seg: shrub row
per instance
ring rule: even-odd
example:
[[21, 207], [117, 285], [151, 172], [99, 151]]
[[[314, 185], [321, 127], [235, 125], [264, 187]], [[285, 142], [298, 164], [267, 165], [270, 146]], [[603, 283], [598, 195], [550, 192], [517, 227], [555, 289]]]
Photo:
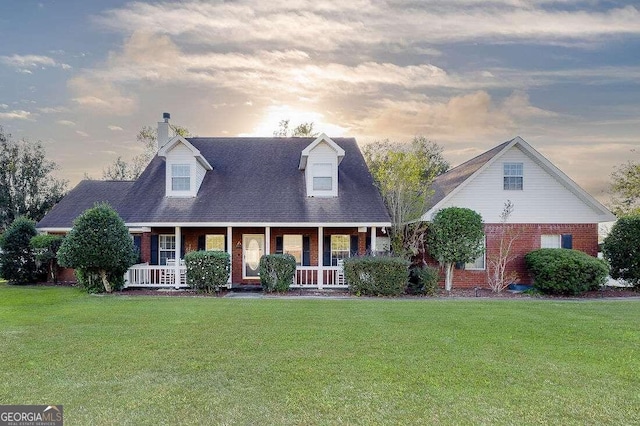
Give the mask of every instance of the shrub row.
[[528, 253], [525, 257], [525, 263], [534, 280], [534, 287], [542, 292], [551, 294], [576, 295], [591, 290], [596, 290], [605, 283], [608, 272], [608, 266], [604, 261], [590, 256], [583, 252], [577, 250], [563, 249], [540, 249]]
[[361, 295], [386, 296], [396, 296], [403, 293], [407, 284], [409, 276], [408, 268], [409, 262], [402, 258], [394, 257], [378, 257], [367, 256], [346, 259], [344, 262], [344, 271], [346, 280], [349, 286], [349, 291], [354, 294]]
[[227, 285], [230, 269], [230, 257], [228, 253], [217, 251], [195, 251], [186, 254], [184, 258], [187, 271], [187, 283], [191, 288], [209, 293], [213, 291], [218, 291], [220, 287]]

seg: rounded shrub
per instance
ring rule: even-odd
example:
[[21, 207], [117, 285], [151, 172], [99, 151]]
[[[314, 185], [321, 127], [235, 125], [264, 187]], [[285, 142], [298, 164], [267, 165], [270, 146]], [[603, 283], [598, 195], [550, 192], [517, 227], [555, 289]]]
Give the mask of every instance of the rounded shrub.
[[604, 240], [603, 249], [603, 253], [611, 268], [611, 276], [615, 279], [621, 278], [631, 283], [638, 289], [640, 289], [640, 215], [621, 217], [614, 225], [609, 234]]
[[409, 262], [403, 258], [395, 257], [383, 257], [366, 256], [350, 258], [344, 261], [344, 272], [350, 293], [360, 295], [385, 296], [396, 296], [401, 295], [404, 291], [408, 282], [409, 274], [408, 270]]
[[419, 295], [435, 295], [438, 288], [438, 283], [440, 276], [439, 270], [438, 268], [425, 265], [414, 265], [409, 270], [409, 278], [407, 286], [407, 293]]
[[209, 293], [213, 291], [217, 291], [227, 284], [230, 272], [230, 257], [228, 253], [217, 251], [195, 251], [186, 254], [184, 258], [187, 271], [187, 283], [191, 288]]
[[296, 269], [296, 262], [295, 257], [289, 254], [269, 254], [261, 257], [259, 266], [259, 270], [262, 287], [265, 292], [284, 292], [288, 291], [293, 281]]
[[604, 261], [590, 256], [583, 252], [577, 250], [561, 249], [541, 249], [528, 253], [525, 257], [525, 263], [534, 280], [534, 287], [542, 292], [550, 294], [576, 295], [591, 290], [596, 290], [605, 283], [608, 272], [608, 266]]
[[32, 249], [30, 245], [30, 240], [37, 234], [34, 222], [26, 217], [19, 217], [9, 226], [0, 239], [0, 276], [12, 283], [21, 284], [32, 283], [38, 280], [40, 274], [36, 265], [35, 257]]

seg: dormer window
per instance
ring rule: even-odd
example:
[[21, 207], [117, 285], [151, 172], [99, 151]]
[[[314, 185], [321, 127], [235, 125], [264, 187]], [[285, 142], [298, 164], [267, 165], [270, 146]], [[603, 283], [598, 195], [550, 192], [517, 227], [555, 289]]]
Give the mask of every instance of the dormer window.
[[190, 164], [171, 164], [171, 191], [191, 191], [191, 179]]
[[332, 164], [328, 163], [317, 163], [313, 165], [313, 191], [331, 191], [333, 188], [333, 177]]

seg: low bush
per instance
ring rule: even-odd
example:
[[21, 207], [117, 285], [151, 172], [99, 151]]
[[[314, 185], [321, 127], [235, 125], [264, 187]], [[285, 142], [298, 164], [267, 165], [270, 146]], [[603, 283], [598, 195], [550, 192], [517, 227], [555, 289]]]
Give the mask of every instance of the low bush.
[[591, 290], [596, 290], [605, 283], [608, 272], [608, 266], [604, 261], [590, 256], [583, 252], [577, 250], [561, 249], [541, 249], [528, 253], [525, 257], [525, 263], [534, 280], [534, 287], [542, 292], [550, 294], [576, 295]]
[[230, 257], [228, 253], [217, 251], [195, 251], [186, 254], [184, 258], [187, 271], [187, 283], [191, 288], [209, 293], [213, 291], [218, 291], [220, 287], [227, 285], [230, 272]]
[[287, 292], [292, 283], [296, 269], [296, 260], [292, 255], [286, 254], [269, 254], [261, 257], [260, 261], [259, 270], [262, 287], [265, 292]]
[[419, 295], [435, 295], [438, 288], [438, 283], [440, 275], [438, 268], [425, 265], [414, 265], [409, 270], [409, 279], [407, 287], [407, 293]]
[[397, 296], [403, 293], [407, 284], [409, 276], [408, 268], [409, 262], [402, 258], [394, 257], [381, 257], [366, 256], [346, 259], [344, 262], [344, 271], [346, 280], [349, 286], [349, 291], [354, 294], [362, 295], [385, 296]]

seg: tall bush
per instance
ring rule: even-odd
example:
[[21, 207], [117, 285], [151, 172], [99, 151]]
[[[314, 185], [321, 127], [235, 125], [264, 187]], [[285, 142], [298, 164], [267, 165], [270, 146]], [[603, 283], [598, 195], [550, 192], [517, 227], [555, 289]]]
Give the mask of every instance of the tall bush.
[[409, 279], [407, 287], [407, 293], [419, 295], [435, 295], [438, 288], [438, 283], [440, 274], [438, 268], [425, 265], [414, 265], [409, 270]]
[[[124, 275], [128, 268], [137, 262], [138, 255], [126, 226], [115, 210], [105, 203], [100, 203], [82, 213], [74, 222], [74, 226], [63, 242], [58, 252], [58, 260], [61, 266], [73, 268], [78, 272], [77, 276], [80, 282], [89, 291], [105, 291], [109, 293], [120, 288], [124, 282]], [[95, 285], [95, 277], [99, 277], [102, 287]]]
[[30, 283], [36, 281], [38, 276], [34, 253], [30, 245], [30, 240], [37, 234], [34, 222], [26, 217], [19, 217], [9, 226], [0, 239], [0, 248], [2, 252], [0, 255], [0, 276], [13, 283], [19, 284]]
[[344, 271], [346, 280], [349, 287], [349, 291], [354, 294], [380, 296], [397, 296], [403, 293], [408, 281], [409, 275], [408, 269], [409, 263], [407, 260], [397, 257], [383, 257], [365, 256], [346, 259], [344, 262]]
[[191, 288], [209, 293], [213, 291], [217, 291], [227, 284], [230, 272], [230, 257], [228, 253], [216, 251], [195, 251], [186, 254], [184, 258], [187, 271], [187, 283]]
[[33, 237], [30, 241], [30, 245], [34, 252], [35, 256], [36, 264], [38, 268], [44, 268], [47, 272], [48, 279], [50, 279], [53, 283], [57, 283], [57, 272], [58, 266], [57, 257], [57, 253], [63, 241], [63, 237], [58, 235], [42, 234]]
[[604, 239], [603, 252], [605, 259], [609, 262], [611, 269], [610, 273], [612, 277], [616, 279], [621, 278], [634, 285], [636, 288], [640, 288], [640, 215], [634, 215], [621, 218], [615, 223], [608, 236]]
[[576, 295], [591, 290], [596, 290], [605, 283], [608, 272], [608, 266], [604, 261], [590, 256], [583, 252], [577, 250], [563, 249], [541, 249], [528, 253], [525, 257], [525, 263], [534, 280], [534, 287], [544, 293], [555, 294]]
[[261, 257], [260, 261], [259, 270], [262, 287], [265, 292], [287, 292], [293, 281], [296, 269], [296, 260], [292, 255], [286, 254], [269, 254]]

